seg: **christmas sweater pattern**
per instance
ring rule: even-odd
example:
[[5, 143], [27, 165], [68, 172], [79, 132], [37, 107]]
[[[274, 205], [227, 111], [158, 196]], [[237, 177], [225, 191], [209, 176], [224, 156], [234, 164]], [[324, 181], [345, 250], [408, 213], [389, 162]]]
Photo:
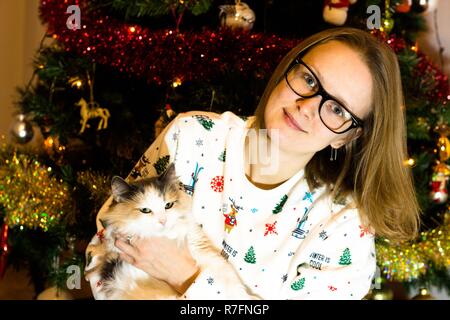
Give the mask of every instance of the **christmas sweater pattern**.
[[[170, 162], [175, 162], [177, 175], [185, 192], [192, 196], [192, 214], [214, 245], [234, 268], [251, 293], [263, 299], [362, 299], [368, 292], [372, 283], [376, 265], [374, 238], [360, 219], [357, 208], [353, 208], [351, 198], [344, 201], [334, 201], [325, 191], [325, 186], [310, 191], [302, 170], [274, 189], [264, 190], [253, 185], [245, 176], [243, 154], [245, 137], [254, 118], [250, 117], [243, 119], [230, 112], [221, 114], [199, 111], [180, 113], [164, 130], [150, 146], [132, 172], [136, 176], [155, 176]], [[228, 286], [221, 282], [220, 274], [212, 274], [202, 271], [184, 295], [186, 299], [219, 299]], [[112, 199], [108, 199], [98, 214], [98, 231], [102, 230], [100, 219], [104, 210]], [[95, 263], [96, 257], [90, 256], [91, 264]], [[96, 284], [91, 281], [91, 289], [96, 290]], [[93, 243], [98, 243], [98, 236], [94, 235]], [[94, 266], [86, 265], [87, 270]]]

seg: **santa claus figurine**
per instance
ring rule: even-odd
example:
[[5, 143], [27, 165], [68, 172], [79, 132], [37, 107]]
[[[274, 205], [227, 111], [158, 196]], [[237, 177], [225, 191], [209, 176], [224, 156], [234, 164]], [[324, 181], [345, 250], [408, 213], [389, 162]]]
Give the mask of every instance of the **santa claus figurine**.
[[323, 17], [326, 22], [334, 25], [341, 26], [346, 22], [348, 9], [352, 4], [356, 3], [357, 0], [325, 0], [323, 12]]

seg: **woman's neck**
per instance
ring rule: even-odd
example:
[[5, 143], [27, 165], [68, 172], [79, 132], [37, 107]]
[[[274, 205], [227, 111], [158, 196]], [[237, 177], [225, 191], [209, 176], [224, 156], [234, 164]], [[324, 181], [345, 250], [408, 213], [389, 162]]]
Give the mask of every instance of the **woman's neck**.
[[[250, 143], [249, 136], [247, 136], [245, 140], [244, 149], [244, 164], [245, 172], [248, 178], [254, 185], [264, 189], [269, 189], [274, 188], [279, 185], [288, 180], [298, 172], [305, 167], [308, 162], [313, 156], [288, 153], [272, 145], [270, 139], [264, 138], [263, 145], [267, 152], [258, 152], [258, 148], [256, 146], [261, 145], [259, 141]], [[251, 135], [252, 139], [260, 139], [258, 135]], [[267, 159], [260, 159], [262, 155], [267, 155]]]

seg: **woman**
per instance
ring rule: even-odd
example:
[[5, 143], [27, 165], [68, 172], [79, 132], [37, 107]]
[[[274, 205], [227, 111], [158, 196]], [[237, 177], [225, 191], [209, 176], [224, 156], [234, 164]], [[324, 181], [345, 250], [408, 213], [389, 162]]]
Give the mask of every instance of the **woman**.
[[[387, 45], [379, 42], [365, 31], [348, 28], [336, 28], [321, 32], [306, 39], [288, 53], [278, 66], [268, 83], [254, 116], [244, 120], [229, 112], [218, 114], [203, 112], [191, 112], [178, 115], [148, 149], [132, 173], [133, 178], [161, 174], [161, 164], [168, 160], [175, 162], [177, 173], [193, 200], [193, 216], [222, 254], [233, 266], [251, 293], [264, 299], [362, 299], [369, 290], [376, 267], [374, 236], [378, 235], [395, 241], [415, 238], [418, 229], [419, 213], [410, 172], [402, 163], [407, 158], [405, 123], [401, 82], [396, 56]], [[180, 249], [171, 241], [159, 237], [130, 243], [119, 239], [115, 242], [126, 261], [168, 283], [187, 299], [219, 299], [225, 287], [220, 282], [220, 275], [206, 274], [200, 270], [187, 249]]]

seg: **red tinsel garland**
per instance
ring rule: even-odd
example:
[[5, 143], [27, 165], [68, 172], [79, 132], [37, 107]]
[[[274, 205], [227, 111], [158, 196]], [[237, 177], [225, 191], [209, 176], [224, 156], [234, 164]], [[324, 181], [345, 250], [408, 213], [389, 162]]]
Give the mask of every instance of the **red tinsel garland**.
[[[441, 103], [444, 105], [446, 105], [450, 99], [450, 89], [448, 80], [448, 76], [443, 73], [438, 67], [434, 65], [430, 59], [423, 53], [415, 49], [416, 52], [419, 59], [418, 64], [415, 71], [416, 76], [423, 81], [426, 81], [426, 79], [431, 79], [429, 76], [432, 75], [433, 81], [433, 91], [427, 93], [427, 98], [432, 101], [436, 103]], [[399, 38], [392, 34], [388, 39], [384, 39], [391, 48], [397, 53], [408, 48], [408, 44], [406, 43], [404, 39]], [[428, 76], [429, 77], [424, 77], [424, 75]]]
[[72, 30], [67, 28], [66, 23], [69, 16], [66, 12], [68, 6], [75, 3], [71, 1], [51, 0], [42, 0], [40, 10], [42, 20], [48, 24], [48, 33], [53, 34], [66, 49], [89, 57], [96, 62], [114, 67], [122, 72], [144, 77], [150, 82], [155, 82], [159, 84], [171, 82], [175, 79], [186, 80], [211, 79], [231, 71], [247, 74], [254, 72], [255, 76], [264, 78], [271, 73], [284, 55], [299, 42], [299, 40], [285, 39], [272, 35], [257, 33], [238, 33], [225, 30], [194, 32], [183, 32], [177, 33], [173, 30], [152, 30], [148, 28], [119, 21], [99, 12], [95, 12], [90, 9], [86, 0], [79, 1], [81, 12], [81, 30]]
[[[65, 49], [86, 56], [99, 63], [110, 66], [124, 73], [144, 77], [150, 82], [162, 84], [172, 83], [175, 79], [183, 81], [215, 78], [226, 72], [253, 73], [258, 78], [268, 78], [284, 55], [300, 41], [295, 39], [287, 39], [261, 33], [238, 33], [223, 29], [215, 31], [209, 30], [198, 32], [182, 32], [178, 33], [173, 30], [152, 30], [148, 28], [119, 21], [90, 8], [87, 0], [66, 1], [56, 0], [41, 0], [41, 19], [48, 24], [48, 31], [63, 44]], [[425, 74], [434, 74], [435, 90], [429, 93], [429, 99], [446, 104], [449, 94], [448, 77], [428, 60], [426, 56], [419, 52], [420, 61], [417, 70], [418, 76]], [[68, 29], [66, 23], [69, 16], [66, 11], [70, 4], [79, 4], [81, 11], [81, 30]], [[388, 38], [383, 35], [383, 39], [397, 52], [407, 47], [405, 40], [392, 36]]]

